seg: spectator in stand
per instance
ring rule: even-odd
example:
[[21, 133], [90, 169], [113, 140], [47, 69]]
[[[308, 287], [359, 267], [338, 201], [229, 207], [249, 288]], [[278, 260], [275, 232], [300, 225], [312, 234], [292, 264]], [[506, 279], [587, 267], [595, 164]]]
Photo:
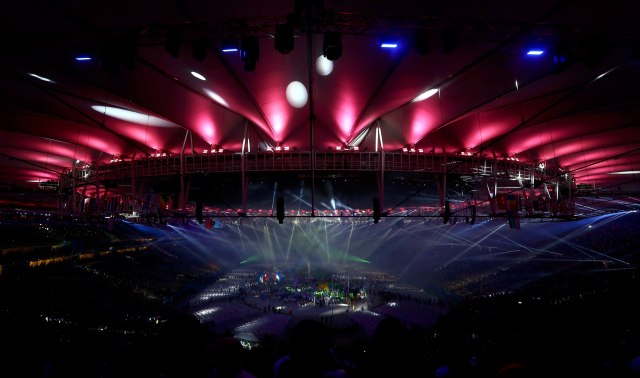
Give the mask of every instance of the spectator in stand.
[[358, 377], [393, 377], [426, 376], [426, 364], [421, 360], [420, 349], [417, 344], [417, 340], [414, 335], [401, 321], [394, 317], [389, 316], [383, 319], [379, 322], [374, 334], [371, 346], [370, 352], [362, 365], [358, 367]]
[[201, 377], [205, 378], [208, 377], [211, 369], [205, 352], [208, 339], [208, 334], [207, 329], [203, 327], [196, 316], [188, 313], [176, 313], [167, 319], [160, 330], [159, 339], [159, 358], [161, 371], [161, 376], [168, 378], [175, 377], [189, 377], [194, 378]]
[[244, 365], [246, 353], [239, 340], [232, 337], [223, 337], [215, 342], [211, 351], [213, 355], [214, 365], [211, 378], [256, 378], [253, 374], [244, 369]]
[[346, 372], [341, 369], [331, 347], [329, 331], [322, 322], [311, 319], [303, 319], [292, 328], [289, 332], [289, 353], [276, 361], [274, 365], [274, 378], [342, 378], [346, 377]]

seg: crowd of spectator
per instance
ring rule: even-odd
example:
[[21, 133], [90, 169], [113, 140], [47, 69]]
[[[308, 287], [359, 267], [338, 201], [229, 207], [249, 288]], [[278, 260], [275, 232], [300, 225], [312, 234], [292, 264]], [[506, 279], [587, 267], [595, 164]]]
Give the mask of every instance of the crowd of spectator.
[[[590, 375], [618, 377], [639, 377], [638, 357], [640, 353], [640, 301], [635, 293], [640, 275], [635, 269], [596, 275], [568, 274], [551, 278], [514, 292], [496, 296], [467, 298], [450, 306], [450, 310], [430, 326], [421, 326], [388, 314], [381, 317], [372, 334], [351, 333], [345, 337], [345, 330], [337, 330], [317, 319], [302, 318], [293, 320], [282, 338], [267, 334], [249, 348], [231, 333], [216, 331], [192, 313], [168, 309], [156, 318], [145, 319], [140, 316], [98, 328], [88, 318], [83, 322], [73, 322], [53, 317], [47, 318], [24, 312], [22, 308], [3, 306], [0, 321], [5, 349], [0, 375], [8, 377], [246, 377], [284, 378], [289, 377], [498, 377], [571, 376]], [[393, 300], [415, 304], [415, 299], [397, 295]], [[86, 316], [96, 313], [86, 308]], [[82, 309], [76, 308], [76, 315], [82, 314]]]

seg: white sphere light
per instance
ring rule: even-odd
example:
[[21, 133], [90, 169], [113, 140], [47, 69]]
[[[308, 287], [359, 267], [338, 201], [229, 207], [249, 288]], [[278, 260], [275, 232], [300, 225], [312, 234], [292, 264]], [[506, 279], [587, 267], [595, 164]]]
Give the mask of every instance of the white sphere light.
[[288, 102], [292, 107], [297, 108], [301, 108], [305, 106], [307, 102], [308, 96], [307, 90], [305, 86], [301, 82], [297, 81], [293, 81], [287, 86], [286, 91], [286, 97]]
[[322, 76], [326, 76], [330, 74], [332, 71], [334, 67], [334, 62], [328, 59], [323, 55], [320, 55], [316, 60], [316, 69], [318, 74]]

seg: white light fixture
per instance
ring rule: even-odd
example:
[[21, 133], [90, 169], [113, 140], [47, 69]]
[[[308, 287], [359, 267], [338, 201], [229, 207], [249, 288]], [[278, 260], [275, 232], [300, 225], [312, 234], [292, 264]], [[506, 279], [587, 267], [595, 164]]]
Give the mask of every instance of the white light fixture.
[[376, 133], [375, 138], [375, 152], [378, 152], [379, 148], [379, 146], [381, 143], [382, 142], [381, 137], [380, 127], [378, 124], [375, 129]]
[[432, 88], [422, 93], [413, 99], [412, 102], [419, 102], [427, 99], [438, 93], [439, 89], [437, 88]]
[[396, 37], [388, 36], [383, 36], [379, 42], [379, 43], [380, 48], [387, 49], [396, 49], [399, 45], [399, 41]]
[[147, 114], [137, 112], [122, 108], [108, 106], [94, 105], [90, 108], [100, 113], [121, 120], [138, 124], [159, 127], [172, 127], [176, 126], [174, 123], [158, 117]]
[[33, 73], [29, 73], [29, 75], [33, 77], [42, 81], [43, 81], [51, 83], [55, 83], [56, 82], [46, 77], [38, 75]]
[[332, 71], [334, 67], [334, 62], [328, 59], [323, 55], [320, 55], [316, 60], [316, 70], [318, 74], [322, 76], [326, 76], [330, 74]]
[[215, 92], [206, 88], [202, 90], [212, 99], [222, 105], [226, 107], [229, 107], [229, 105], [225, 99], [221, 96]]
[[528, 50], [526, 54], [530, 56], [539, 56], [543, 54], [544, 54], [544, 50], [538, 49], [530, 49], [532, 50]]
[[601, 74], [594, 79], [597, 80], [598, 80], [602, 78], [610, 73], [615, 70], [616, 67], [613, 68]]
[[640, 174], [640, 171], [638, 170], [631, 170], [627, 171], [624, 171], [612, 172], [608, 174], [625, 175], [631, 175]]
[[288, 102], [292, 107], [297, 108], [301, 108], [305, 106], [308, 99], [308, 95], [306, 87], [298, 81], [293, 81], [287, 86], [286, 91], [286, 98]]
[[206, 78], [201, 74], [197, 72], [193, 71], [191, 71], [191, 74], [198, 79], [204, 81], [206, 81]]

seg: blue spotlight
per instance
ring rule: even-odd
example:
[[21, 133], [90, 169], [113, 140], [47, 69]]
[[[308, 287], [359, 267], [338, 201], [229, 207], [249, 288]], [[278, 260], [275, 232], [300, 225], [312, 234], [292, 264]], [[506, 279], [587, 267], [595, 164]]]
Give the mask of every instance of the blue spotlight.
[[226, 40], [221, 43], [221, 51], [224, 53], [238, 52], [239, 50], [239, 46], [237, 42], [229, 40]]
[[380, 46], [381, 48], [390, 49], [394, 49], [398, 47], [399, 45], [398, 39], [394, 37], [390, 37], [386, 36], [388, 37], [382, 37], [380, 41]]
[[544, 54], [544, 50], [542, 49], [531, 49], [526, 52], [526, 55], [531, 56], [539, 56]]
[[80, 62], [87, 61], [91, 61], [92, 59], [92, 57], [87, 55], [79, 55], [74, 58], [75, 60]]

